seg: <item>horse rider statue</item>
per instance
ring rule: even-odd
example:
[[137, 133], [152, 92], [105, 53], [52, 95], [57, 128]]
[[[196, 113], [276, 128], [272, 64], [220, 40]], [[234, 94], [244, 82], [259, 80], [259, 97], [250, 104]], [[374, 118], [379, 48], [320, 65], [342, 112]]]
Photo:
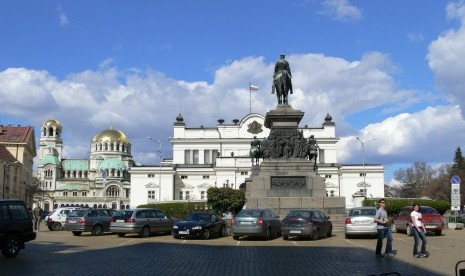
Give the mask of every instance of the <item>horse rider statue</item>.
[[291, 82], [292, 76], [289, 64], [287, 60], [285, 60], [285, 55], [280, 55], [280, 59], [276, 62], [273, 77], [272, 94], [276, 92], [278, 100], [278, 104], [281, 105], [281, 104], [288, 105], [288, 93], [293, 94], [292, 81]]
[[258, 165], [259, 161], [259, 160], [262, 156], [261, 141], [256, 138], [258, 137], [254, 136], [253, 140], [251, 142], [250, 155], [252, 163], [252, 165]]
[[308, 151], [308, 157], [310, 162], [313, 158], [314, 160], [314, 170], [316, 170], [316, 164], [318, 155], [318, 151], [319, 147], [316, 142], [316, 140], [314, 137], [314, 135], [311, 135], [308, 139], [308, 146], [309, 144]]

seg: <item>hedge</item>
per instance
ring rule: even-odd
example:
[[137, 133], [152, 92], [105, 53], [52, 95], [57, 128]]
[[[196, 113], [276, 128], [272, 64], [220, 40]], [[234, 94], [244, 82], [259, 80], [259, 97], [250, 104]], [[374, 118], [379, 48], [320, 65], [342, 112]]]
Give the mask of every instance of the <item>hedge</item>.
[[[412, 206], [415, 202], [423, 206], [429, 206], [434, 208], [442, 215], [447, 211], [451, 209], [451, 203], [447, 201], [439, 201], [427, 199], [409, 198], [385, 198], [386, 202], [386, 206], [385, 207], [388, 214], [390, 216], [397, 214], [403, 207], [408, 206]], [[363, 206], [372, 206], [379, 207], [379, 202], [378, 204], [379, 199], [370, 199], [372, 198], [363, 200]]]
[[197, 211], [212, 211], [210, 207], [208, 206], [206, 202], [177, 202], [175, 203], [165, 203], [145, 204], [137, 206], [139, 208], [155, 208], [161, 210], [167, 214], [174, 218], [181, 219], [186, 218], [189, 213]]

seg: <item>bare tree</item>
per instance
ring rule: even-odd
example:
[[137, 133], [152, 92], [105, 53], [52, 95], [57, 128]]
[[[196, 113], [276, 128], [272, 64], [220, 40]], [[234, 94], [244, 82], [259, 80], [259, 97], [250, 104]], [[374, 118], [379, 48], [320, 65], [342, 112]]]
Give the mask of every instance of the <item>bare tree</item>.
[[402, 183], [401, 192], [401, 197], [409, 198], [416, 197], [428, 196], [426, 192], [426, 187], [431, 183], [435, 176], [436, 172], [430, 165], [425, 162], [415, 162], [411, 167], [404, 169], [399, 169], [394, 172], [394, 179]]

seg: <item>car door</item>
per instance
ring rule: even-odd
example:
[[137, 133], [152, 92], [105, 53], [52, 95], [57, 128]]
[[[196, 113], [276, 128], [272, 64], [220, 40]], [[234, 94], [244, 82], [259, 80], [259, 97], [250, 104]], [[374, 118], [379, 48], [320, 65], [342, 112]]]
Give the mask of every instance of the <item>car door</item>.
[[323, 212], [321, 211], [317, 211], [320, 213], [322, 228], [324, 229], [324, 233], [328, 233], [330, 229], [331, 225], [331, 223], [328, 216]]
[[111, 216], [109, 210], [98, 210], [98, 218], [99, 222], [102, 226], [103, 227], [103, 231], [109, 231], [109, 229], [111, 222]]
[[157, 230], [158, 231], [163, 232], [167, 232], [171, 231], [172, 227], [172, 220], [163, 212], [159, 210], [151, 210], [151, 217], [153, 214], [153, 222]]

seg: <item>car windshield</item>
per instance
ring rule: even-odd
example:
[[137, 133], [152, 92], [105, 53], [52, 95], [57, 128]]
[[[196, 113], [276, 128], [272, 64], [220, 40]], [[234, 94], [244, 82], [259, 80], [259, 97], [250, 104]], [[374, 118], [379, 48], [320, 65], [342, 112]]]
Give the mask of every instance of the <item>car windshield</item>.
[[204, 221], [208, 222], [211, 221], [211, 216], [210, 214], [192, 213], [186, 219], [186, 221]]
[[263, 211], [259, 210], [241, 210], [236, 217], [263, 217]]
[[353, 217], [358, 216], [375, 216], [376, 214], [376, 209], [352, 209], [349, 214], [349, 216]]
[[306, 219], [314, 217], [313, 216], [313, 212], [309, 211], [291, 211], [287, 216], [287, 218], [306, 218]]
[[113, 217], [117, 217], [124, 218], [126, 219], [131, 217], [134, 212], [133, 210], [127, 210], [123, 211], [118, 211], [113, 214]]
[[420, 211], [421, 211], [422, 214], [430, 214], [435, 215], [439, 214], [434, 208], [428, 207], [421, 207]]
[[75, 210], [71, 211], [68, 215], [68, 217], [83, 217], [85, 214], [86, 210]]

